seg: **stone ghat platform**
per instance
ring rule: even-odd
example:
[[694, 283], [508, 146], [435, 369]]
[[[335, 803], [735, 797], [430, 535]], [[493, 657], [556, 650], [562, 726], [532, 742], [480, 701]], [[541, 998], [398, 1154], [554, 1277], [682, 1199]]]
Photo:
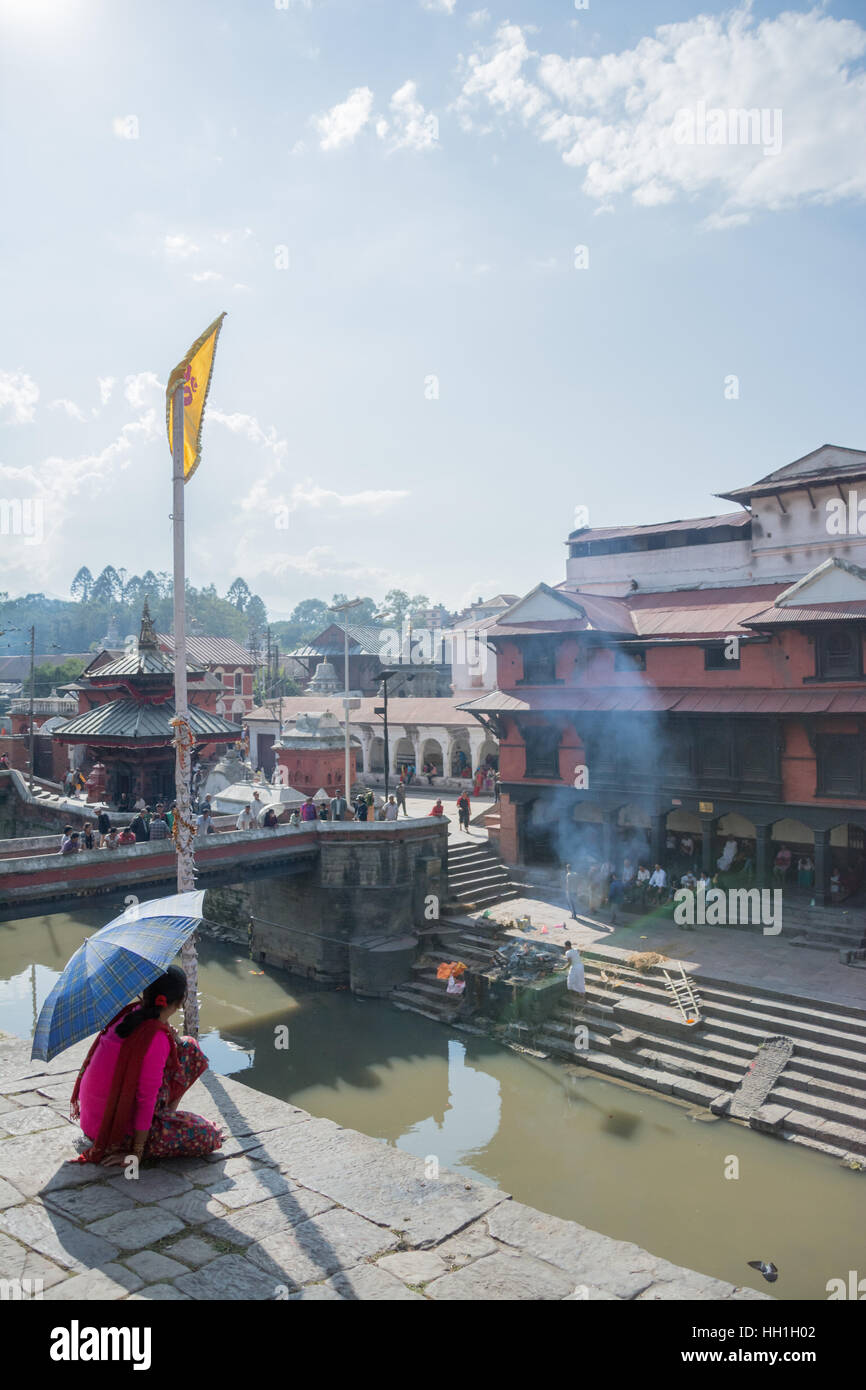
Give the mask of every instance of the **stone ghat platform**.
[[637, 1247], [526, 1207], [497, 1189], [444, 1170], [435, 1178], [425, 1176], [425, 1161], [210, 1072], [189, 1091], [184, 1106], [219, 1122], [229, 1137], [220, 1153], [205, 1159], [167, 1160], [141, 1170], [138, 1179], [127, 1179], [121, 1170], [68, 1164], [80, 1132], [67, 1118], [69, 1096], [87, 1044], [81, 1043], [48, 1064], [29, 1061], [30, 1044], [0, 1034], [0, 1280], [40, 1281], [44, 1300], [712, 1300], [764, 1300], [770, 1295], [678, 1267]]

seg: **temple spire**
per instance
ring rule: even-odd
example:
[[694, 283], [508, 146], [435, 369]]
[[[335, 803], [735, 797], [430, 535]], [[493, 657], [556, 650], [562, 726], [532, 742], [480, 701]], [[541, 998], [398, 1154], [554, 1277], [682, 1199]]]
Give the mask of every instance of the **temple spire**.
[[139, 649], [148, 648], [158, 651], [158, 642], [150, 612], [147, 597], [144, 602], [139, 640], [138, 644]]

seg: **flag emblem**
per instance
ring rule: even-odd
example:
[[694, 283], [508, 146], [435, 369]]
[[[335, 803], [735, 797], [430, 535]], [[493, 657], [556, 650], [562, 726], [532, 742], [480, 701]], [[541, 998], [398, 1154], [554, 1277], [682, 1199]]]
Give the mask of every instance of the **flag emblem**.
[[216, 346], [225, 313], [222, 313], [200, 336], [170, 375], [166, 392], [166, 417], [169, 447], [173, 450], [173, 413], [175, 392], [183, 386], [183, 427], [184, 445], [183, 472], [184, 482], [188, 481], [197, 467], [201, 456], [201, 439], [205, 404], [209, 391]]

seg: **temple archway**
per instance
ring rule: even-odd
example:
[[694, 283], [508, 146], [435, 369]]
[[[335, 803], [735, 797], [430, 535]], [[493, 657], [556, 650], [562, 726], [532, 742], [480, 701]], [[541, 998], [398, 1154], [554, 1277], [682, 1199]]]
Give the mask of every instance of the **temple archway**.
[[435, 770], [433, 776], [444, 776], [444, 758], [442, 746], [438, 739], [428, 738], [422, 743], [422, 764], [431, 763]]
[[451, 751], [451, 766], [448, 774], [453, 777], [469, 776], [471, 769], [471, 751], [468, 736], [462, 733], [452, 738]]
[[397, 773], [401, 772], [403, 768], [415, 763], [415, 749], [412, 740], [404, 736], [395, 741], [393, 755], [393, 771]]

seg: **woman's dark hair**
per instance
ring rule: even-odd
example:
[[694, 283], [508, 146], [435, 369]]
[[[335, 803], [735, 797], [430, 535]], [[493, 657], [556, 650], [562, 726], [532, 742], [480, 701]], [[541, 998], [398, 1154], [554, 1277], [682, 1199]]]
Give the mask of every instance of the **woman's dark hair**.
[[156, 998], [163, 996], [166, 1004], [181, 1002], [186, 997], [187, 983], [184, 971], [176, 966], [170, 966], [166, 972], [146, 987], [142, 993], [143, 1005], [127, 1014], [115, 1030], [117, 1036], [123, 1039], [127, 1038], [144, 1022], [157, 1019], [164, 1005], [155, 1003]]

